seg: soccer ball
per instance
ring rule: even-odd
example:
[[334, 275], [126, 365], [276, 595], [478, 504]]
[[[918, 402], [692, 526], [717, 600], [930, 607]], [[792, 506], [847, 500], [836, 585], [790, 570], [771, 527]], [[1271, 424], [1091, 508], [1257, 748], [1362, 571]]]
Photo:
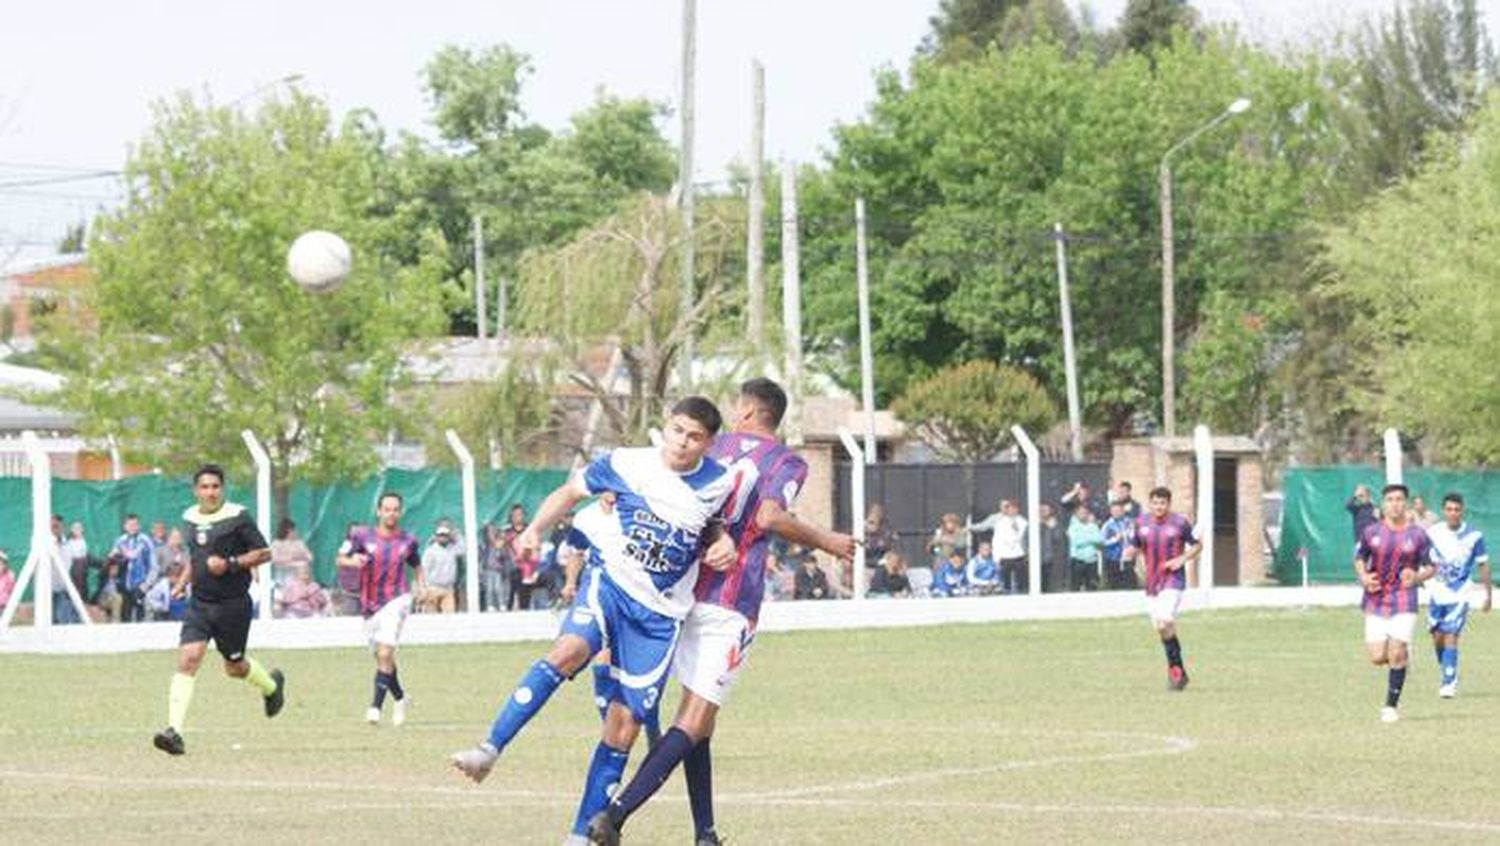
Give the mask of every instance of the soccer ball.
[[287, 254], [287, 269], [289, 274], [304, 290], [314, 293], [325, 293], [336, 289], [351, 271], [352, 257], [349, 245], [339, 235], [321, 230], [305, 232], [293, 242]]

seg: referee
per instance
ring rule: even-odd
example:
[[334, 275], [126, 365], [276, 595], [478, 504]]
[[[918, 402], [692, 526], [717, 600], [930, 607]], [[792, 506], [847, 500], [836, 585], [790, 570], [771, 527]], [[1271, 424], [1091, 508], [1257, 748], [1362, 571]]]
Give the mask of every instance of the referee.
[[242, 506], [224, 501], [224, 472], [218, 465], [206, 464], [192, 477], [197, 504], [184, 512], [184, 533], [192, 563], [173, 584], [173, 597], [181, 597], [191, 582], [192, 593], [181, 631], [177, 672], [172, 676], [169, 694], [169, 718], [167, 727], [153, 737], [155, 747], [171, 755], [184, 755], [185, 747], [181, 733], [192, 696], [197, 672], [211, 638], [223, 657], [226, 675], [244, 679], [263, 696], [266, 717], [273, 717], [283, 708], [285, 680], [280, 669], [268, 672], [257, 660], [244, 656], [253, 609], [249, 591], [252, 570], [271, 559], [267, 542]]

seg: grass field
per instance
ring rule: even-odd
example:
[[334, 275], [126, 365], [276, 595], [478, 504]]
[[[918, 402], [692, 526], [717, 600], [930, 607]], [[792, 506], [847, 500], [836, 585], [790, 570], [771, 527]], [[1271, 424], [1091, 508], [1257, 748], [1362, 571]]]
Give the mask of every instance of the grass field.
[[[763, 635], [715, 739], [720, 831], [738, 844], [959, 843], [1097, 841], [1206, 842], [1500, 840], [1500, 810], [1489, 792], [1500, 774], [1500, 628], [1490, 618], [1477, 617], [1466, 637], [1460, 699], [1439, 701], [1431, 648], [1420, 643], [1397, 725], [1377, 722], [1386, 679], [1361, 658], [1359, 613], [1351, 610], [1188, 614], [1180, 626], [1193, 685], [1182, 695], [1165, 692], [1161, 654], [1144, 619]], [[246, 685], [208, 672], [201, 676], [186, 733], [189, 755], [173, 760], [152, 749], [149, 736], [164, 720], [169, 653], [74, 658], [0, 655], [0, 842], [387, 842], [556, 844], [565, 835], [598, 728], [585, 678], [565, 688], [510, 749], [484, 786], [468, 786], [446, 767], [445, 755], [481, 737], [497, 703], [541, 647], [530, 645], [407, 648], [402, 654], [402, 679], [413, 699], [412, 720], [400, 730], [361, 724], [372, 674], [367, 654], [353, 650], [262, 653], [289, 675], [289, 705], [269, 723]], [[627, 827], [627, 839], [642, 843], [690, 843], [689, 817], [679, 777]]]

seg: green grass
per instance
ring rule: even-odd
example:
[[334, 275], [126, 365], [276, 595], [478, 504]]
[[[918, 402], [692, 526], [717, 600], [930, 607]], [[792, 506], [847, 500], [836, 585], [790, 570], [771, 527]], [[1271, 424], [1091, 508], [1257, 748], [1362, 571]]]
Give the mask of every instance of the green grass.
[[[1069, 842], [1094, 841], [1206, 842], [1500, 840], [1500, 813], [1490, 793], [1500, 769], [1500, 740], [1492, 729], [1500, 701], [1500, 636], [1493, 620], [1478, 616], [1465, 639], [1461, 698], [1439, 701], [1431, 647], [1419, 643], [1398, 725], [1377, 722], [1386, 678], [1362, 659], [1360, 614], [1351, 610], [1188, 614], [1180, 627], [1193, 684], [1183, 695], [1165, 692], [1161, 653], [1144, 619], [763, 635], [715, 739], [720, 830], [740, 844]], [[150, 747], [150, 734], [163, 723], [172, 657], [166, 653], [89, 657], [0, 656], [0, 842], [384, 842], [557, 844], [566, 833], [598, 727], [585, 678], [561, 690], [480, 788], [460, 783], [443, 759], [481, 736], [498, 701], [541, 648], [532, 645], [406, 648], [401, 655], [402, 680], [413, 697], [412, 719], [402, 730], [362, 725], [372, 670], [367, 652], [353, 650], [265, 652], [258, 656], [289, 674], [289, 705], [270, 723], [247, 687], [213, 672], [202, 673], [187, 728], [188, 756], [171, 760]], [[689, 817], [678, 777], [626, 829], [633, 843], [688, 843]]]

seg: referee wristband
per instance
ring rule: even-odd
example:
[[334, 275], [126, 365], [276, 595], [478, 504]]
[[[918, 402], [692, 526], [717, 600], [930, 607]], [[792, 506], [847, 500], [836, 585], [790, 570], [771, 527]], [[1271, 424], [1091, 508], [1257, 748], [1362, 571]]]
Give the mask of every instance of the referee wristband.
[[234, 555], [231, 555], [226, 559], [227, 563], [227, 572], [232, 574], [240, 571], [240, 566], [238, 558]]

